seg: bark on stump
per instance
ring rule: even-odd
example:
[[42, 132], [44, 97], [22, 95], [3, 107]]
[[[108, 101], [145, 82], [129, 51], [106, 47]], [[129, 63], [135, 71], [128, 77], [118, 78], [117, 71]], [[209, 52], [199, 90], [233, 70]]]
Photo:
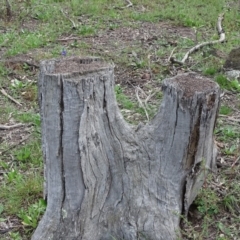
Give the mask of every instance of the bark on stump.
[[58, 60], [42, 61], [39, 82], [39, 98], [41, 111], [43, 147], [45, 166], [45, 195], [47, 199], [47, 209], [31, 240], [45, 240], [49, 239], [60, 240], [106, 240], [119, 239], [133, 240], [142, 239], [157, 240], [161, 239], [166, 240], [177, 239], [181, 215], [188, 212], [189, 206], [195, 198], [199, 189], [202, 185], [207, 173], [215, 168], [216, 150], [213, 135], [217, 111], [219, 106], [220, 92], [218, 85], [214, 82], [206, 78], [193, 73], [184, 74], [163, 81], [164, 98], [158, 112], [152, 121], [140, 128], [134, 127], [125, 122], [117, 105], [114, 92], [114, 67], [96, 58], [71, 58]]

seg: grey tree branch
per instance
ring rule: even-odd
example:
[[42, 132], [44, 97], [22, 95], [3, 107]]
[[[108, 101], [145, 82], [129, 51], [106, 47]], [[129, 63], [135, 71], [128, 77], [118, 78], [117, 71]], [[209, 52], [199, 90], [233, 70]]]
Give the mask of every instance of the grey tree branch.
[[67, 14], [61, 9], [62, 14], [72, 23], [72, 29], [77, 29], [77, 26], [73, 20], [67, 16]]
[[4, 125], [0, 124], [0, 130], [12, 130], [10, 129], [21, 127], [25, 125], [20, 123], [18, 124], [13, 125], [7, 126], [9, 125]]
[[137, 99], [139, 103], [140, 107], [141, 107], [144, 109], [148, 122], [149, 120], [149, 116], [146, 108], [140, 98], [138, 94], [138, 92], [140, 88], [138, 87], [136, 87], [135, 90]]
[[189, 57], [189, 55], [203, 47], [209, 45], [211, 45], [224, 42], [225, 40], [225, 33], [222, 27], [222, 22], [224, 19], [224, 13], [219, 15], [217, 23], [217, 29], [219, 36], [220, 36], [218, 40], [216, 40], [205, 42], [198, 44], [189, 50], [185, 55], [181, 61], [174, 59], [174, 57], [171, 57], [170, 60], [172, 63], [176, 63], [182, 66]]
[[128, 4], [126, 7], [126, 8], [131, 7], [133, 6], [132, 2], [130, 0], [126, 0]]
[[21, 106], [23, 105], [8, 94], [6, 92], [4, 89], [1, 89], [0, 92], [5, 96], [11, 100], [15, 103], [20, 106]]

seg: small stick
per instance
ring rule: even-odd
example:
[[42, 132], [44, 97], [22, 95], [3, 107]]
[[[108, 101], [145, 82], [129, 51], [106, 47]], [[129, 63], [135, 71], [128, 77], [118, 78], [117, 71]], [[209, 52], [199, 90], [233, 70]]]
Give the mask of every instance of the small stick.
[[240, 156], [236, 158], [236, 159], [231, 166], [232, 169], [240, 158]]
[[170, 55], [167, 61], [170, 62], [173, 54], [176, 48], [175, 46], [173, 49], [174, 50], [172, 50]]
[[146, 108], [147, 106], [148, 101], [158, 92], [155, 92], [151, 94], [146, 98], [145, 103]]
[[72, 29], [77, 29], [77, 26], [72, 19], [69, 18], [66, 14], [67, 13], [63, 13], [65, 12], [61, 9], [61, 11], [66, 18], [70, 21], [71, 21], [72, 25], [73, 25]]
[[0, 124], [0, 130], [12, 130], [10, 129], [21, 127], [25, 125], [20, 123], [19, 124], [11, 125], [9, 126]]
[[20, 106], [22, 106], [22, 104], [20, 103], [12, 97], [6, 93], [7, 92], [3, 89], [1, 89], [0, 92], [5, 96], [11, 100], [15, 103]]
[[220, 14], [218, 18], [217, 24], [217, 28], [219, 36], [220, 36], [218, 40], [215, 40], [201, 43], [195, 46], [188, 51], [185, 55], [181, 61], [175, 60], [172, 56], [170, 60], [172, 63], [176, 63], [182, 66], [189, 57], [189, 55], [195, 51], [196, 51], [203, 47], [208, 45], [212, 45], [217, 43], [221, 43], [225, 41], [225, 33], [222, 27], [222, 22], [224, 19], [224, 14]]
[[66, 38], [61, 38], [56, 40], [59, 41], [67, 41], [74, 40], [78, 40], [81, 38], [77, 37], [68, 37]]
[[132, 2], [130, 0], [126, 0], [128, 4], [126, 7], [126, 8], [131, 7], [133, 6]]
[[126, 8], [134, 6], [133, 5], [131, 1], [130, 0], [126, 0], [128, 4], [128, 5], [124, 7], [120, 7], [119, 9], [125, 9]]

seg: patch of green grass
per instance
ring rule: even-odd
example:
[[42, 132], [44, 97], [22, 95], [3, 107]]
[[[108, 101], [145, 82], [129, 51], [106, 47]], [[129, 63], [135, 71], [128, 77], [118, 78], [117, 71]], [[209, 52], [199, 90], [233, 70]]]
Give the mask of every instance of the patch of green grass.
[[95, 34], [97, 30], [96, 27], [84, 25], [78, 28], [78, 34], [85, 36], [89, 36]]
[[220, 108], [219, 113], [223, 115], [227, 115], [231, 114], [233, 110], [229, 107], [224, 105], [223, 104]]
[[14, 31], [12, 34], [11, 38], [6, 38], [5, 41], [7, 40], [8, 46], [8, 50], [7, 48], [6, 55], [9, 56], [16, 55], [21, 53], [25, 53], [30, 50], [36, 48], [46, 46], [49, 41], [53, 40], [54, 37], [54, 33], [51, 34], [51, 36], [47, 33], [49, 32], [41, 31], [36, 31], [30, 32], [18, 33]]
[[2, 77], [6, 76], [9, 72], [7, 68], [5, 67], [3, 63], [0, 63], [0, 76]]
[[218, 203], [219, 199], [216, 192], [212, 190], [208, 189], [202, 189], [200, 193], [195, 201], [195, 203], [197, 206], [198, 211], [203, 215], [203, 216], [208, 215], [210, 216], [218, 213], [219, 211]]
[[[21, 169], [26, 170], [28, 169], [26, 168], [33, 166], [37, 167], [41, 167], [42, 165], [42, 160], [41, 145], [40, 147], [41, 142], [37, 139], [37, 140], [31, 142], [18, 149], [17, 149], [13, 152], [17, 162], [19, 162]], [[25, 164], [20, 164], [20, 163], [24, 163]]]
[[218, 69], [214, 67], [208, 67], [210, 68], [206, 68], [203, 73], [205, 74], [203, 75], [211, 76], [215, 75], [217, 73]]
[[227, 155], [234, 155], [235, 154], [237, 149], [237, 145], [232, 145], [229, 147], [225, 147], [223, 151], [224, 154]]
[[16, 120], [24, 123], [32, 123], [36, 126], [39, 127], [40, 125], [40, 115], [38, 113], [34, 113], [29, 111], [27, 112], [15, 112], [14, 115], [13, 115]]
[[217, 135], [219, 139], [219, 140], [224, 141], [234, 140], [240, 137], [240, 135], [237, 128], [233, 127], [233, 126], [228, 125], [226, 126], [220, 127], [215, 129], [215, 135]]
[[216, 82], [219, 84], [222, 89], [232, 90], [235, 91], [240, 92], [240, 82], [239, 84], [238, 80], [233, 80], [231, 81], [227, 79], [224, 75], [218, 75], [216, 78]]
[[12, 240], [22, 240], [22, 238], [19, 232], [9, 232], [9, 236], [10, 236]]
[[23, 225], [29, 228], [32, 230], [36, 228], [41, 215], [43, 214], [46, 209], [46, 202], [42, 199], [39, 200], [39, 201], [35, 203], [30, 205], [27, 209], [21, 208], [18, 214], [17, 213], [18, 217], [22, 220]]
[[115, 91], [116, 97], [118, 103], [122, 108], [130, 110], [134, 108], [136, 105], [124, 94], [122, 89], [120, 85], [116, 85], [115, 87]]
[[8, 99], [4, 97], [3, 96], [2, 100], [0, 96], [1, 101], [5, 102], [5, 105], [4, 106], [0, 106], [0, 123], [2, 124], [6, 123], [11, 116], [11, 115], [15, 110], [14, 105], [8, 102]]
[[[228, 187], [229, 189], [228, 193], [224, 196], [222, 203], [224, 207], [225, 208], [230, 212], [235, 215], [236, 215], [236, 210], [238, 207], [240, 203], [240, 197], [239, 199], [240, 193], [240, 187], [238, 183], [237, 185], [235, 181], [232, 181], [228, 183]], [[237, 181], [239, 180], [237, 179], [236, 179]], [[239, 221], [240, 223], [240, 218]]]
[[9, 172], [4, 175], [5, 183], [5, 184], [1, 186], [1, 190], [0, 195], [1, 201], [4, 207], [4, 214], [17, 214], [21, 208], [21, 207], [29, 204], [30, 203], [34, 203], [36, 200], [36, 198], [40, 197], [42, 193], [43, 179], [41, 178], [43, 177], [38, 174], [33, 174], [26, 175], [19, 172], [16, 168], [12, 168]]

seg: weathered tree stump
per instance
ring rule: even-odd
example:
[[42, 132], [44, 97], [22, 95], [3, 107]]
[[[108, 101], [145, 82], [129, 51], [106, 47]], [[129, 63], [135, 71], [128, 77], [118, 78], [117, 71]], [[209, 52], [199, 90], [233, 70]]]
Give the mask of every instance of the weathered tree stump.
[[153, 240], [162, 239], [166, 240], [176, 239], [179, 233], [179, 227], [181, 215], [187, 213], [190, 205], [196, 196], [209, 170], [214, 170], [216, 153], [213, 135], [217, 111], [219, 106], [219, 88], [216, 83], [206, 78], [193, 73], [184, 74], [163, 81], [164, 98], [159, 110], [153, 120], [141, 128], [134, 127], [125, 122], [118, 108], [114, 92], [114, 67], [96, 58], [68, 58], [70, 59], [42, 61], [39, 81], [39, 98], [41, 111], [43, 147], [45, 166], [45, 191], [47, 199], [47, 210], [33, 236], [32, 240], [42, 239], [67, 240], [79, 239], [84, 240], [101, 240], [124, 239], [129, 240], [146, 239]]

